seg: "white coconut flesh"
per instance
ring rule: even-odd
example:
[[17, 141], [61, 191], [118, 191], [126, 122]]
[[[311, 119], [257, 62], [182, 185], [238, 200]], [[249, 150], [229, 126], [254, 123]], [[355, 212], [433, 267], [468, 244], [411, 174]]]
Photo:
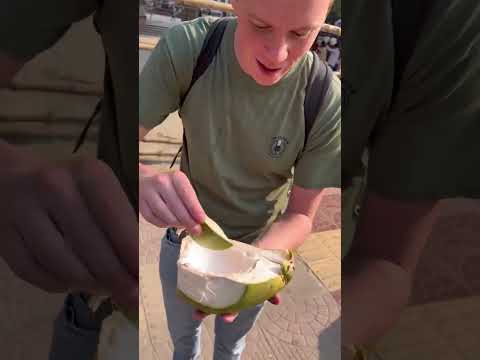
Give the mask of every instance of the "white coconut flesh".
[[288, 253], [274, 250], [263, 250], [237, 241], [229, 240], [233, 246], [223, 250], [213, 250], [203, 246], [187, 236], [183, 241], [180, 257], [178, 261], [178, 279], [177, 288], [192, 300], [200, 304], [216, 309], [224, 309], [239, 302], [249, 285], [264, 283], [282, 276], [284, 263], [288, 258]]

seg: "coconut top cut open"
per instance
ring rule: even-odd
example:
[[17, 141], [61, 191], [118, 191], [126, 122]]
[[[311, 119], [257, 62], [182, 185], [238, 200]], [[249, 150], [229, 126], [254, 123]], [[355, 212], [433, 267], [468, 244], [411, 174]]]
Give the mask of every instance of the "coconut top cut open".
[[177, 287], [183, 297], [197, 307], [207, 312], [220, 313], [239, 310], [246, 307], [255, 305], [270, 298], [290, 281], [294, 269], [292, 252], [282, 250], [265, 250], [230, 239], [226, 236], [217, 224], [209, 219], [202, 225], [203, 231], [201, 236], [188, 236], [183, 239], [178, 265], [178, 278]]

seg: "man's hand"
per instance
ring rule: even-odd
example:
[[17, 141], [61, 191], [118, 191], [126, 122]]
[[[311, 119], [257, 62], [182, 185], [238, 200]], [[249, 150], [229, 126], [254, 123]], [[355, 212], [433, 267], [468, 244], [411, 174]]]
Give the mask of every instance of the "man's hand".
[[138, 223], [135, 213], [115, 176], [109, 167], [95, 159], [76, 159], [56, 164], [38, 160], [34, 155], [0, 142], [1, 159], [4, 165], [0, 172], [0, 255], [18, 277], [48, 292], [82, 291], [94, 294], [111, 296], [116, 303], [134, 309], [138, 307]]
[[198, 236], [201, 232], [201, 224], [206, 220], [206, 215], [197, 197], [193, 188], [186, 175], [180, 171], [165, 173], [160, 173], [150, 167], [140, 164], [139, 167], [139, 204], [140, 212], [146, 220], [155, 225], [161, 227], [171, 227], [184, 228], [190, 233]]
[[[233, 323], [239, 314], [240, 313], [230, 313], [232, 314], [228, 314], [220, 315], [220, 316], [226, 324], [227, 323]], [[193, 318], [196, 320], [201, 321], [206, 317], [210, 315], [199, 310], [195, 310], [193, 314]], [[280, 303], [280, 296], [277, 294], [267, 301], [275, 305], [279, 305]]]

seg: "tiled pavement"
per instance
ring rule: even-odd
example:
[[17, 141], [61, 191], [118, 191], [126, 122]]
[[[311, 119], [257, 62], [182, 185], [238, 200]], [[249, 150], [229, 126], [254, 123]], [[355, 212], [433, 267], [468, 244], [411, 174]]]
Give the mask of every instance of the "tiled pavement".
[[[340, 359], [339, 350], [340, 325], [339, 320], [339, 307], [325, 286], [321, 284], [301, 259], [297, 259], [295, 275], [292, 281], [282, 292], [282, 304], [278, 306], [267, 304], [266, 308], [248, 339], [246, 351], [242, 360], [284, 359], [307, 360], [331, 360]], [[140, 239], [141, 259], [140, 275], [141, 307], [140, 335], [141, 339], [141, 360], [158, 360], [168, 358], [171, 353], [171, 344], [167, 330], [158, 270], [159, 242], [164, 231], [142, 222]], [[209, 317], [205, 323], [203, 335], [203, 359], [211, 359], [213, 339], [213, 317]]]
[[452, 300], [444, 301], [412, 306], [407, 309], [396, 326], [383, 340], [376, 349], [381, 359], [390, 360], [476, 360], [480, 359], [480, 345], [479, 341], [480, 327], [479, 317], [480, 311], [480, 296], [473, 296]]

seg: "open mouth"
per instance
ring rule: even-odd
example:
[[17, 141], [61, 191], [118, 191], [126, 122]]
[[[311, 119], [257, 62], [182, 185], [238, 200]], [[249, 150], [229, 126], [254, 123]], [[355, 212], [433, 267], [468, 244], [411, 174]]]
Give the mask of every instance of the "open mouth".
[[261, 62], [258, 59], [257, 61], [258, 65], [263, 72], [267, 74], [272, 75], [279, 73], [282, 69], [283, 68], [272, 68], [265, 65]]

